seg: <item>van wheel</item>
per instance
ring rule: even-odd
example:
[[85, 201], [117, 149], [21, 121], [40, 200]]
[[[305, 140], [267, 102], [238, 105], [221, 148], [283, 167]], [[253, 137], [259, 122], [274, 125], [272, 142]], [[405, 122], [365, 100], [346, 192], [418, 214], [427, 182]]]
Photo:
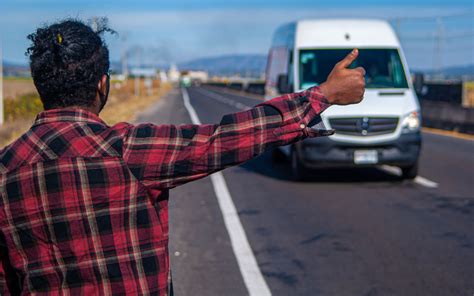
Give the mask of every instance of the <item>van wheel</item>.
[[413, 165], [405, 167], [401, 167], [402, 173], [402, 179], [415, 179], [418, 174], [418, 163], [413, 164]]
[[293, 148], [291, 151], [291, 169], [292, 179], [295, 181], [304, 181], [306, 176], [306, 171], [304, 167], [300, 161], [296, 149]]
[[276, 148], [274, 148], [271, 152], [271, 156], [273, 163], [275, 163], [279, 164], [284, 162], [287, 160], [286, 156], [280, 149]]

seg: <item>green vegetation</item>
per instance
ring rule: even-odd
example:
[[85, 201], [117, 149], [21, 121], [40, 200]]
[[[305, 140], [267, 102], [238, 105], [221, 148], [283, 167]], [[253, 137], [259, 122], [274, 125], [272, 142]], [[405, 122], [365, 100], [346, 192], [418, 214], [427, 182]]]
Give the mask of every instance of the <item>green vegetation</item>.
[[13, 121], [19, 119], [25, 119], [34, 117], [37, 114], [42, 111], [42, 104], [40, 99], [37, 94], [25, 94], [27, 95], [22, 95], [15, 99], [5, 99], [4, 103], [5, 121]]
[[[5, 98], [4, 103], [5, 121], [4, 125], [0, 126], [0, 149], [13, 141], [29, 129], [37, 114], [43, 110], [41, 101], [38, 94], [30, 92], [25, 84], [20, 83], [14, 86], [15, 90], [10, 92], [12, 98]], [[134, 91], [134, 81], [121, 82], [119, 86], [112, 85], [109, 101], [100, 116], [109, 124], [113, 124], [123, 121], [133, 121], [138, 113], [149, 108], [149, 106], [156, 102], [173, 87], [169, 84], [156, 84], [152, 95], [146, 95], [147, 91], [142, 83], [140, 93], [145, 94], [138, 97], [133, 95]], [[18, 90], [25, 91], [22, 95]]]

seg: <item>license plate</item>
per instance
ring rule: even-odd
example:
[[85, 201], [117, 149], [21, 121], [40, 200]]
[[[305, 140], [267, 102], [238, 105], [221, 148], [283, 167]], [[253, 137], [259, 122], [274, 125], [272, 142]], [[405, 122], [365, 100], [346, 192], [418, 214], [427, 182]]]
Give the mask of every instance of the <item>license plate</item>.
[[354, 163], [357, 164], [374, 164], [378, 163], [378, 157], [377, 150], [358, 150], [354, 151]]

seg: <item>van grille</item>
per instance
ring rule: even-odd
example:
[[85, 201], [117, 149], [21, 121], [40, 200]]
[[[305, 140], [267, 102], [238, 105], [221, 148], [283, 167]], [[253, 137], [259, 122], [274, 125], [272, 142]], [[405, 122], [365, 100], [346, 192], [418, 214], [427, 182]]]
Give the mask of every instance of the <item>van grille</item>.
[[395, 131], [397, 127], [399, 119], [396, 117], [358, 117], [354, 118], [330, 118], [329, 121], [331, 128], [335, 129], [337, 134], [349, 135], [356, 136], [371, 136], [378, 135], [387, 134], [391, 133]]

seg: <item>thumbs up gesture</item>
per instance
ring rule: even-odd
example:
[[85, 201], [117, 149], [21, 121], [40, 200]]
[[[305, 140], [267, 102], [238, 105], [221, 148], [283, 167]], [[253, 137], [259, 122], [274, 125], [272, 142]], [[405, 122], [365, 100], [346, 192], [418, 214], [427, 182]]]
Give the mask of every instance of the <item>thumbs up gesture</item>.
[[358, 49], [355, 49], [344, 58], [344, 59], [337, 63], [329, 75], [326, 81], [320, 85], [320, 89], [331, 104], [342, 105], [355, 104], [360, 102], [363, 98], [365, 87], [365, 82], [364, 78], [365, 74], [365, 70], [361, 67], [353, 69], [347, 69], [357, 57], [359, 53]]

